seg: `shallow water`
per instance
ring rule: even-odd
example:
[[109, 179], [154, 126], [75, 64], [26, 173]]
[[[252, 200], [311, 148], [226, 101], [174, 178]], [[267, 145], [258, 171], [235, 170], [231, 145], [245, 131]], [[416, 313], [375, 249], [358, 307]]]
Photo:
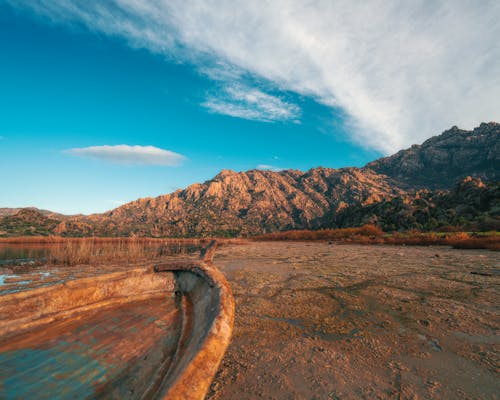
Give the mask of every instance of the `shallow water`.
[[46, 245], [40, 245], [36, 244], [32, 245], [0, 244], [0, 265], [4, 265], [28, 263], [28, 262], [46, 259], [50, 253], [50, 246]]

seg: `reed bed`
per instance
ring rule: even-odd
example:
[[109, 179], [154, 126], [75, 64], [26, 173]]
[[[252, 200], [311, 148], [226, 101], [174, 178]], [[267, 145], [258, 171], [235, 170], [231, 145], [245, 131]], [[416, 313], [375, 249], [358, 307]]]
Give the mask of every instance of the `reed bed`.
[[160, 238], [138, 237], [72, 237], [52, 236], [29, 236], [7, 237], [0, 238], [0, 244], [50, 244], [74, 242], [78, 243], [83, 242], [90, 241], [94, 243], [110, 243], [112, 244], [117, 243], [130, 242], [155, 243], [162, 243], [166, 242], [171, 243], [196, 244], [202, 242], [206, 242], [210, 239], [202, 238]]
[[[0, 238], [0, 246], [16, 249], [25, 249], [25, 258], [33, 258], [41, 262], [53, 265], [63, 265], [67, 266], [82, 265], [93, 265], [117, 262], [131, 262], [158, 259], [165, 256], [184, 255], [197, 252], [209, 243], [210, 239], [202, 238], [197, 239], [191, 238], [110, 238], [102, 237], [71, 238], [51, 236], [49, 237], [22, 237]], [[246, 241], [242, 239], [217, 239], [220, 245], [231, 243], [238, 244]]]
[[191, 251], [195, 251], [201, 248], [201, 243], [190, 242], [189, 247], [186, 243], [176, 242], [154, 242], [139, 240], [133, 240], [109, 241], [105, 242], [89, 240], [69, 240], [51, 245], [48, 260], [48, 264], [59, 265], [95, 264], [99, 263], [121, 261], [136, 261], [150, 259], [155, 259], [160, 257], [181, 254], [185, 254]]
[[28, 254], [39, 252], [43, 249], [44, 257], [36, 257], [39, 261], [52, 265], [61, 265], [70, 266], [82, 264], [89, 264], [93, 265], [118, 261], [123, 261], [127, 262], [156, 259], [165, 256], [184, 254], [199, 251], [206, 241], [198, 239], [161, 239], [139, 238], [72, 238], [50, 237], [20, 237], [0, 239], [0, 245], [21, 249], [25, 248]]

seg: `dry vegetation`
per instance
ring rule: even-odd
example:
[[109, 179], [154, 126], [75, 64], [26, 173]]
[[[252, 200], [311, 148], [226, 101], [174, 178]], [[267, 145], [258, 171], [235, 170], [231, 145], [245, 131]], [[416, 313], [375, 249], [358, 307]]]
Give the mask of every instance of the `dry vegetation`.
[[187, 245], [192, 244], [197, 244], [208, 241], [207, 239], [179, 238], [168, 238], [126, 237], [72, 237], [50, 236], [19, 236], [17, 237], [10, 237], [0, 238], [0, 244], [53, 244], [75, 242], [75, 243], [84, 242], [92, 242], [98, 244], [134, 243], [140, 242], [141, 243], [156, 244], [163, 243], [178, 244], [183, 244]]
[[372, 225], [365, 225], [360, 227], [354, 228], [310, 230], [298, 230], [272, 233], [263, 235], [255, 236], [254, 240], [271, 241], [291, 240], [299, 241], [303, 240], [332, 241], [346, 242], [358, 244], [383, 244], [406, 245], [418, 245], [422, 246], [437, 245], [448, 245], [455, 248], [468, 249], [479, 249], [500, 250], [500, 236], [495, 232], [478, 233], [456, 232], [448, 232], [444, 233], [428, 232], [410, 231], [403, 233], [386, 234], [379, 227]]
[[[0, 244], [24, 247], [42, 247], [48, 249], [47, 255], [42, 261], [52, 265], [92, 265], [117, 261], [136, 261], [157, 259], [161, 257], [196, 252], [208, 243], [208, 239], [176, 239], [140, 238], [109, 238], [104, 237], [70, 238], [54, 236], [44, 237], [24, 237], [0, 238]], [[500, 236], [497, 232], [481, 233], [451, 232], [432, 233], [415, 231], [389, 234], [385, 233], [379, 228], [373, 225], [365, 225], [361, 227], [354, 228], [311, 230], [298, 230], [272, 233], [253, 237], [256, 241], [322, 241], [341, 242], [357, 244], [373, 244], [410, 245], [415, 246], [446, 245], [461, 249], [479, 249], [500, 250]], [[219, 244], [230, 243], [234, 244], [245, 243], [245, 239], [218, 239]]]
[[47, 258], [43, 261], [53, 265], [62, 265], [95, 264], [105, 262], [126, 260], [133, 261], [152, 259], [175, 254], [185, 254], [192, 251], [196, 251], [204, 245], [205, 241], [197, 239], [161, 239], [139, 238], [66, 238], [51, 236], [47, 237], [28, 237], [6, 238], [0, 239], [0, 244], [11, 245], [23, 247], [41, 246], [47, 249]]
[[73, 265], [82, 264], [94, 264], [100, 262], [104, 262], [122, 260], [139, 260], [159, 257], [163, 255], [170, 255], [174, 253], [182, 253], [186, 247], [179, 243], [152, 243], [147, 241], [135, 240], [121, 240], [102, 242], [86, 239], [77, 240], [69, 240], [65, 242], [60, 242], [51, 247], [50, 254], [48, 261], [51, 264]]
[[[22, 237], [0, 238], [0, 245], [13, 246], [18, 248], [39, 249], [46, 249], [47, 256], [43, 258], [42, 262], [54, 265], [63, 265], [70, 266], [84, 264], [92, 265], [117, 261], [136, 261], [157, 259], [162, 257], [196, 252], [209, 243], [210, 239], [172, 239], [166, 238], [162, 239], [154, 238], [111, 238], [101, 237], [71, 238], [55, 236], [40, 236], [38, 237]], [[229, 243], [236, 244], [243, 243], [244, 239], [219, 239], [218, 244], [223, 245]]]

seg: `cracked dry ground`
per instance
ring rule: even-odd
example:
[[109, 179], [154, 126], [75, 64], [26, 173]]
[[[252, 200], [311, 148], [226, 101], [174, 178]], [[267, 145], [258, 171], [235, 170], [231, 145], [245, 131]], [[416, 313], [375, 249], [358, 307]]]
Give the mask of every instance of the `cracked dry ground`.
[[209, 393], [208, 399], [378, 399], [498, 399], [500, 391], [499, 283], [500, 269], [498, 253], [480, 250], [456, 250], [444, 247], [369, 246], [319, 243], [287, 242], [252, 242], [245, 245], [232, 245], [220, 248], [214, 262], [226, 275], [232, 287], [236, 302], [236, 316], [233, 338]]

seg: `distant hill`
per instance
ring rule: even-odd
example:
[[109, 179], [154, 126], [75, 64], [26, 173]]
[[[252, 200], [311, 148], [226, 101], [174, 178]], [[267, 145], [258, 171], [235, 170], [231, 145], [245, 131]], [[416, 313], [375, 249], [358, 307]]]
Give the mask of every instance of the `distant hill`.
[[370, 163], [365, 168], [313, 168], [306, 172], [287, 170], [278, 172], [255, 170], [240, 172], [224, 170], [212, 179], [160, 197], [139, 199], [102, 214], [67, 217], [37, 209], [21, 209], [13, 213], [0, 215], [0, 235], [38, 234], [117, 236], [233, 236], [250, 235], [283, 230], [357, 226], [371, 221], [388, 230], [415, 229], [437, 229], [450, 225], [498, 229], [498, 182], [500, 178], [500, 124], [488, 122], [470, 132], [454, 127], [423, 143]]
[[69, 216], [51, 211], [42, 209], [39, 209], [35, 207], [25, 207], [23, 208], [0, 208], [0, 218], [7, 216], [11, 216], [17, 214], [19, 211], [24, 210], [31, 210], [36, 211], [45, 216], [47, 216], [62, 219], [69, 217]]
[[380, 159], [370, 163], [366, 166], [378, 173], [384, 174], [394, 179], [395, 184], [404, 189], [448, 189], [467, 176], [477, 177], [487, 181], [498, 181], [500, 177], [500, 124], [495, 122], [483, 123], [472, 131], [462, 130], [455, 126], [439, 135], [429, 139], [421, 145], [414, 145], [391, 156]]
[[40, 210], [32, 208], [19, 209], [15, 214], [7, 215], [0, 219], [0, 234], [10, 236], [29, 236], [46, 235], [54, 232], [57, 227], [61, 222], [61, 218], [55, 218], [48, 214], [43, 214]]

